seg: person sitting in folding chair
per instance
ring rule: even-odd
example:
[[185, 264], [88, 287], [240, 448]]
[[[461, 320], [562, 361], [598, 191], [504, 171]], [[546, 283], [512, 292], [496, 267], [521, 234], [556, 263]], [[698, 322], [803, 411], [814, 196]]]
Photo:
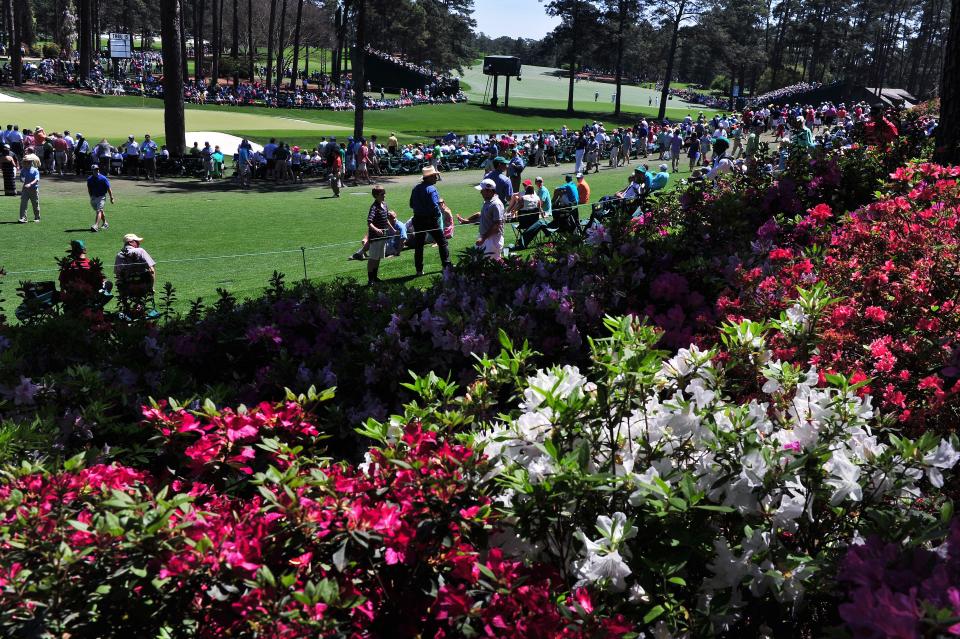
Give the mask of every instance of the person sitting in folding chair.
[[65, 313], [79, 313], [87, 309], [102, 308], [112, 297], [109, 284], [105, 279], [102, 268], [99, 261], [93, 261], [88, 258], [84, 240], [72, 240], [66, 258], [60, 260], [59, 284], [60, 288], [59, 299]]
[[573, 181], [573, 176], [568, 174], [565, 178], [565, 183], [554, 191], [552, 206], [553, 212], [553, 220], [548, 229], [550, 233], [556, 232], [567, 233], [571, 232], [580, 233], [578, 189]]
[[148, 252], [141, 248], [142, 237], [132, 233], [125, 235], [123, 239], [124, 245], [116, 257], [114, 269], [119, 300], [122, 309], [129, 315], [141, 315], [146, 313], [147, 297], [152, 305], [155, 280], [155, 262]]
[[547, 225], [543, 218], [544, 213], [542, 203], [532, 182], [529, 179], [523, 182], [524, 194], [515, 199], [511, 204], [509, 213], [516, 215], [516, 242], [510, 250], [521, 250], [529, 247], [541, 229], [545, 229]]

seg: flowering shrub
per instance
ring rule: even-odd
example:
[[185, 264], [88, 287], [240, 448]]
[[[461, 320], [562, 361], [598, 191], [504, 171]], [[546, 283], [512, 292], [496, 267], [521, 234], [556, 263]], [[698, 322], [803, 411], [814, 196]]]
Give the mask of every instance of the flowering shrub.
[[927, 636], [954, 636], [960, 633], [960, 520], [954, 520], [947, 537], [939, 548], [931, 550], [917, 547], [904, 550], [899, 543], [886, 543], [879, 537], [872, 537], [850, 548], [842, 562], [839, 577], [849, 595], [849, 601], [840, 606], [839, 611], [845, 626], [855, 638], [884, 637], [920, 638]]
[[[829, 376], [821, 387], [817, 368], [804, 369], [773, 358], [764, 338], [767, 326], [748, 322], [723, 327], [726, 360], [693, 346], [668, 359], [655, 349], [657, 332], [632, 320], [610, 320], [612, 337], [593, 342], [594, 374], [588, 378], [575, 367], [555, 367], [520, 380], [505, 372], [511, 368], [486, 363], [485, 384], [515, 384], [518, 408], [483, 428], [480, 437], [501, 493], [495, 500], [504, 517], [496, 541], [509, 553], [554, 564], [574, 586], [603, 590], [608, 608], [676, 633], [711, 634], [730, 631], [739, 636], [755, 636], [763, 625], [780, 637], [804, 621], [816, 629], [832, 599], [831, 575], [849, 542], [882, 530], [912, 530], [929, 525], [929, 515], [915, 500], [929, 488], [942, 486], [944, 473], [960, 460], [957, 439], [937, 441], [931, 434], [914, 442], [879, 431], [871, 397], [843, 376]], [[753, 382], [752, 392], [743, 394], [744, 378]]]
[[[765, 246], [766, 254], [753, 268], [742, 267], [739, 272], [740, 290], [736, 298], [722, 297], [717, 308], [728, 317], [766, 317], [786, 307], [798, 288], [820, 280], [841, 300], [818, 325], [818, 353], [813, 353], [792, 335], [779, 335], [774, 341], [786, 359], [799, 353], [821, 369], [851, 374], [856, 381], [870, 380], [869, 390], [876, 395], [884, 411], [895, 415], [903, 422], [940, 428], [955, 424], [957, 417], [956, 395], [960, 385], [960, 311], [955, 302], [960, 240], [957, 229], [960, 201], [959, 168], [922, 164], [901, 168], [891, 176], [895, 189], [889, 196], [856, 211], [836, 230], [824, 223], [835, 214], [823, 204], [812, 209], [793, 233], [782, 236], [780, 247]], [[817, 244], [828, 247], [820, 252], [814, 249]]]
[[[362, 467], [317, 462], [267, 435], [291, 435], [308, 441], [316, 430], [295, 403], [276, 406], [263, 405], [249, 412], [224, 410], [193, 415], [182, 409], [144, 411], [175, 449], [180, 433], [213, 440], [203, 450], [238, 442], [265, 450], [272, 465], [251, 476], [244, 467], [227, 476], [249, 484], [256, 494], [233, 498], [207, 483], [174, 478], [165, 483], [140, 471], [117, 465], [83, 467], [78, 456], [57, 473], [27, 464], [7, 471], [0, 482], [0, 630], [4, 635], [24, 633], [104, 637], [177, 635], [204, 637], [239, 636], [289, 637], [336, 636], [456, 637], [469, 632], [492, 637], [617, 637], [630, 628], [623, 619], [596, 611], [590, 592], [580, 589], [556, 599], [566, 588], [558, 572], [486, 550], [485, 541], [495, 518], [480, 480], [487, 466], [470, 447], [441, 438], [418, 423], [391, 432], [395, 443], [371, 450]], [[234, 450], [202, 458], [184, 453], [187, 470], [222, 468]]]

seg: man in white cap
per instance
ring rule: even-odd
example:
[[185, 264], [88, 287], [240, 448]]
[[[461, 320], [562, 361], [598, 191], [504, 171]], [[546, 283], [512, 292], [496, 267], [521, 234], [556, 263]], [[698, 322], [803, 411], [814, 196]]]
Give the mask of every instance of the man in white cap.
[[423, 250], [426, 237], [429, 234], [437, 244], [443, 268], [451, 265], [447, 240], [443, 232], [443, 212], [440, 195], [435, 185], [440, 176], [438, 171], [432, 166], [427, 166], [422, 169], [422, 181], [413, 188], [410, 199], [410, 206], [413, 212], [413, 224], [414, 230], [410, 239], [414, 252], [414, 261], [417, 276], [423, 275]]
[[144, 291], [129, 291], [136, 295], [152, 292], [155, 280], [155, 262], [146, 250], [140, 248], [143, 238], [130, 232], [123, 237], [124, 246], [117, 254], [115, 261], [115, 268], [114, 272], [121, 295], [125, 294], [127, 285], [132, 280], [136, 280], [143, 285]]
[[[39, 223], [40, 219], [39, 189], [40, 173], [38, 168], [39, 160], [35, 163], [30, 159], [31, 155], [29, 153], [24, 159], [21, 171], [22, 186], [19, 219], [19, 223], [27, 223], [27, 213], [28, 204], [32, 204], [34, 216], [34, 222]], [[34, 154], [33, 158], [37, 158]]]
[[139, 145], [135, 140], [135, 135], [129, 135], [123, 154], [123, 165], [124, 171], [128, 176], [132, 175], [135, 179], [139, 179], [139, 158], [140, 152]]
[[481, 211], [467, 218], [457, 216], [460, 224], [470, 224], [479, 222], [478, 235], [476, 246], [483, 248], [485, 255], [489, 258], [499, 258], [502, 252], [504, 244], [504, 238], [503, 234], [505, 218], [504, 205], [498, 196], [496, 190], [497, 185], [493, 180], [484, 178], [475, 188], [480, 191], [484, 201]]

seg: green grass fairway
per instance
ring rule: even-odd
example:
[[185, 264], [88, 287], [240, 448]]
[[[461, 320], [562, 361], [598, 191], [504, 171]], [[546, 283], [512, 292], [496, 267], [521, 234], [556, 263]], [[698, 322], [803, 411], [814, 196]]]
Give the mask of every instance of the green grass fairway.
[[[343, 276], [365, 281], [365, 263], [346, 259], [359, 246], [371, 197], [367, 186], [346, 188], [336, 200], [326, 186], [316, 182], [286, 189], [237, 191], [229, 181], [207, 184], [179, 180], [150, 184], [118, 178], [112, 179], [118, 203], [106, 206], [111, 229], [94, 234], [88, 230], [93, 218], [82, 181], [47, 177], [41, 184], [42, 223], [16, 224], [19, 198], [3, 198], [0, 219], [0, 265], [10, 274], [0, 280], [8, 316], [19, 302], [15, 292], [18, 281], [56, 279], [56, 257], [63, 256], [71, 239], [85, 239], [90, 255], [106, 262], [112, 280], [112, 264], [124, 233], [135, 232], [145, 237], [144, 246], [158, 262], [158, 282], [173, 282], [182, 308], [195, 297], [214, 298], [216, 288], [224, 288], [243, 298], [261, 292], [274, 270], [283, 271], [289, 280], [303, 278], [303, 257], [299, 247], [306, 247], [307, 277], [318, 281]], [[455, 213], [467, 215], [478, 210], [482, 198], [473, 187], [481, 176], [477, 170], [448, 173], [438, 188]], [[408, 197], [416, 177], [384, 179], [389, 203], [405, 221], [409, 216]], [[588, 176], [595, 199], [624, 187], [630, 168], [619, 168]], [[404, 286], [413, 273], [412, 252], [406, 251], [401, 256], [384, 261], [380, 277]], [[562, 172], [571, 170], [572, 164], [556, 168], [526, 170], [528, 176], [543, 175], [550, 188], [560, 184]], [[452, 247], [454, 254], [475, 241], [476, 227], [457, 227]], [[426, 249], [426, 272], [439, 273], [437, 249]], [[513, 231], [506, 229], [507, 245], [513, 241]]]
[[[42, 126], [48, 131], [59, 131], [66, 129], [83, 132], [90, 140], [105, 137], [112, 139], [124, 139], [130, 132], [139, 136], [144, 132], [163, 133], [163, 110], [155, 108], [85, 107], [50, 104], [0, 102], [0, 123], [19, 123], [26, 127]], [[328, 131], [344, 131], [348, 128], [343, 125], [313, 122], [292, 117], [273, 117], [239, 110], [229, 111], [191, 109], [186, 111], [187, 129], [194, 131], [230, 131], [234, 130], [255, 131], [313, 131], [317, 134]]]
[[[367, 112], [365, 122], [367, 135], [379, 135], [383, 140], [395, 131], [404, 142], [442, 135], [449, 131], [466, 134], [507, 131], [530, 132], [539, 128], [559, 130], [564, 124], [571, 128], [578, 128], [585, 122], [600, 120], [608, 124], [635, 124], [638, 112], [626, 111], [620, 118], [613, 118], [609, 112], [589, 109], [603, 105], [584, 104], [584, 110], [570, 117], [564, 113], [565, 104], [559, 101], [526, 99], [528, 106], [512, 105], [510, 111], [495, 110], [477, 103], [435, 105]], [[156, 99], [60, 93], [37, 94], [5, 91], [28, 101], [21, 103], [0, 103], [0, 123], [17, 122], [26, 127], [43, 126], [48, 131], [67, 129], [82, 132], [90, 139], [105, 137], [117, 143], [131, 133], [138, 135], [150, 131], [158, 141], [162, 141], [162, 102]], [[353, 128], [354, 113], [347, 111], [270, 109], [261, 107], [227, 107], [186, 105], [187, 129], [194, 131], [219, 131], [249, 137], [261, 143], [274, 136], [302, 145], [312, 145], [321, 137], [328, 135], [349, 135]], [[682, 110], [671, 117], [681, 117], [688, 112]]]
[[[557, 77], [557, 69], [524, 65], [522, 69], [522, 81], [511, 80], [510, 91], [510, 107], [562, 110], [566, 108], [569, 84], [567, 76]], [[610, 97], [616, 92], [615, 84], [587, 81], [575, 82], [574, 103], [576, 111], [604, 113], [609, 117], [615, 109]], [[657, 115], [659, 91], [624, 85], [622, 89], [622, 109], [627, 112]], [[465, 69], [462, 77], [469, 85], [468, 97], [475, 103], [481, 103], [490, 78], [482, 74], [482, 63]], [[688, 113], [695, 115], [700, 111], [709, 111], [698, 105], [692, 105], [672, 99], [668, 104], [667, 117], [680, 120]], [[500, 78], [499, 94], [502, 105], [505, 92], [505, 78]], [[595, 102], [595, 92], [599, 92], [599, 97]], [[492, 96], [492, 83], [489, 91]]]

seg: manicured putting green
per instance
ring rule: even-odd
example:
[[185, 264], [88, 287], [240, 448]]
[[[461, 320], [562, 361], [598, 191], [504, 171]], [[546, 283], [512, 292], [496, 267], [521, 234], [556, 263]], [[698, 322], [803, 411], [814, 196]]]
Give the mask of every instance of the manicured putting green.
[[[565, 108], [569, 86], [568, 77], [556, 75], [559, 69], [524, 65], [522, 69], [522, 81], [510, 80], [510, 105], [517, 107]], [[586, 111], [614, 111], [611, 97], [616, 91], [614, 84], [581, 80], [575, 83], [574, 100], [576, 109]], [[645, 111], [655, 110], [659, 102], [659, 91], [624, 84], [622, 91], [622, 109], [630, 111], [640, 110]], [[482, 73], [482, 65], [475, 65], [464, 70], [463, 79], [471, 86], [467, 94], [471, 101], [481, 102], [490, 79]], [[681, 117], [691, 110], [695, 114], [704, 108], [698, 105], [690, 105], [675, 99], [668, 102], [668, 117]], [[498, 92], [502, 103], [505, 92], [505, 79], [501, 78]], [[595, 92], [599, 92], [599, 98], [595, 101]]]
[[[16, 123], [26, 127], [42, 126], [48, 131], [57, 131], [65, 129], [82, 132], [92, 139], [102, 137], [122, 139], [132, 133], [138, 136], [145, 132], [152, 132], [155, 136], [163, 133], [163, 109], [100, 107], [84, 107], [49, 104], [27, 103], [0, 103], [0, 124]], [[186, 113], [187, 130], [212, 131], [309, 131], [322, 132], [351, 130], [347, 125], [314, 122], [290, 117], [273, 117], [241, 111], [203, 110], [188, 109]]]

